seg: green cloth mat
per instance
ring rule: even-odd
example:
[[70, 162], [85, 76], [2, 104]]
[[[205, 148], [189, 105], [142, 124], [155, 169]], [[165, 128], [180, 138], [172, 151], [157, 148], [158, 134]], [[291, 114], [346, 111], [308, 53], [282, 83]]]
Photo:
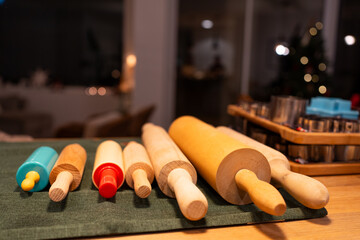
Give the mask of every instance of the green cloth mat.
[[[125, 182], [112, 199], [103, 199], [92, 183], [91, 177], [96, 149], [101, 141], [80, 139], [73, 140], [65, 140], [42, 142], [12, 143], [0, 143], [0, 216], [0, 239], [40, 239], [86, 237], [149, 232], [154, 232], [171, 230], [236, 225], [286, 220], [294, 220], [323, 217], [327, 215], [326, 208], [315, 210], [304, 207], [295, 200], [285, 190], [279, 189], [287, 204], [287, 211], [283, 216], [277, 217], [265, 213], [252, 204], [238, 206], [229, 204], [218, 195], [200, 176], [197, 185], [206, 196], [209, 204], [207, 215], [204, 219], [197, 221], [189, 221], [182, 216], [175, 199], [168, 198], [160, 191], [155, 180], [152, 185], [153, 189], [148, 199], [142, 199], [136, 196], [133, 190], [128, 187]], [[67, 144], [80, 143], [87, 151], [87, 161], [82, 182], [77, 190], [69, 193], [67, 198], [57, 204], [49, 199], [48, 192], [49, 187], [40, 192], [29, 193], [22, 191], [16, 182], [16, 172], [18, 168], [37, 147], [44, 146], [51, 146], [59, 153]], [[130, 140], [140, 141], [140, 139], [122, 139], [116, 139], [124, 147], [126, 142]]]

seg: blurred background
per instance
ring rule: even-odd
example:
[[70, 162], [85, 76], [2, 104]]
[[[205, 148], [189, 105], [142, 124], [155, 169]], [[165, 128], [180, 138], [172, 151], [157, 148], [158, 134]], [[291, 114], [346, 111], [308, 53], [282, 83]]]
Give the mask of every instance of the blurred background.
[[226, 111], [227, 104], [235, 104], [241, 99], [251, 99], [259, 101], [269, 101], [272, 95], [292, 95], [308, 99], [317, 96], [328, 96], [359, 101], [360, 85], [360, 43], [360, 2], [355, 0], [196, 0], [105, 0], [101, 1], [85, 0], [0, 0], [0, 130], [5, 137], [24, 135], [28, 137], [94, 137], [139, 136], [143, 122], [150, 121], [167, 128], [177, 116], [189, 114], [215, 125], [229, 123], [231, 118]]

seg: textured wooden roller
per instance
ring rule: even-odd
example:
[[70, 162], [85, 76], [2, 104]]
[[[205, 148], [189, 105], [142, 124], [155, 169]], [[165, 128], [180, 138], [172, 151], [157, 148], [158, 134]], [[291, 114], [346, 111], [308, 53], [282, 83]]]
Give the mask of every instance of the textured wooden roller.
[[135, 192], [139, 197], [144, 198], [148, 197], [151, 192], [151, 184], [154, 178], [154, 171], [148, 155], [144, 146], [131, 140], [124, 149], [123, 153], [124, 159], [124, 163], [126, 176], [125, 178], [128, 185], [135, 190]]
[[327, 188], [320, 182], [307, 176], [290, 171], [290, 165], [288, 160], [285, 155], [278, 151], [240, 133], [227, 127], [219, 126], [217, 130], [228, 135], [241, 142], [262, 152], [269, 162], [271, 169], [271, 175], [274, 181], [283, 187], [296, 199], [305, 206], [310, 208], [317, 209], [324, 207], [329, 202], [329, 194]]
[[175, 120], [171, 125], [169, 129], [169, 134], [171, 137], [193, 164], [204, 179], [227, 201], [233, 204], [241, 205], [253, 202], [261, 209], [268, 213], [275, 215], [282, 215], [286, 209], [285, 203], [281, 195], [274, 187], [269, 184], [271, 176], [270, 166], [263, 154], [218, 131], [213, 127], [198, 119], [190, 116], [184, 116]]
[[72, 191], [76, 189], [80, 184], [82, 177], [87, 157], [86, 151], [81, 145], [77, 144], [70, 144], [65, 147], [60, 154], [58, 159], [55, 164], [50, 174], [49, 179], [51, 185], [52, 185], [49, 191], [49, 196], [52, 200], [57, 202], [62, 200], [68, 195], [68, 191]]
[[188, 220], [198, 220], [204, 217], [207, 211], [208, 205], [206, 198], [196, 186], [197, 176], [195, 168], [193, 166], [172, 140], [164, 129], [151, 123], [148, 123], [143, 126], [142, 140], [150, 157], [155, 172], [155, 176], [160, 189], [164, 194], [170, 197], [175, 197], [182, 213]]

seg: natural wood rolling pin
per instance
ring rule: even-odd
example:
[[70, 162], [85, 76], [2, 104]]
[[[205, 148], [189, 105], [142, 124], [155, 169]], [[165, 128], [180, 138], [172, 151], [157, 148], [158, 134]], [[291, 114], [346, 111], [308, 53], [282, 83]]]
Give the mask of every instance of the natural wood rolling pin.
[[155, 172], [155, 176], [160, 189], [163, 193], [169, 197], [176, 198], [182, 214], [188, 219], [194, 221], [203, 218], [207, 212], [208, 206], [207, 200], [203, 194], [196, 186], [197, 177], [196, 170], [172, 140], [164, 129], [151, 123], [146, 123], [142, 129], [142, 140], [148, 152]]
[[216, 128], [217, 129], [239, 141], [262, 152], [269, 162], [271, 169], [271, 175], [274, 181], [283, 187], [297, 200], [305, 206], [314, 209], [319, 209], [325, 206], [329, 200], [329, 194], [327, 188], [320, 182], [307, 176], [290, 171], [290, 165], [288, 160], [285, 155], [278, 151], [229, 128], [221, 126]]
[[140, 198], [144, 198], [148, 197], [151, 192], [151, 184], [154, 178], [154, 171], [148, 155], [144, 146], [131, 140], [124, 149], [123, 153], [125, 170], [126, 176], [125, 178], [128, 185], [135, 190], [136, 195], [140, 197]]
[[169, 134], [175, 142], [194, 165], [203, 178], [228, 202], [239, 205], [247, 204], [252, 202], [263, 211], [273, 215], [282, 215], [286, 210], [286, 204], [280, 193], [273, 186], [269, 184], [271, 176], [269, 163], [261, 153], [218, 131], [213, 127], [198, 119], [190, 116], [184, 116], [175, 120], [170, 127]]
[[82, 178], [87, 156], [85, 149], [81, 145], [77, 144], [70, 144], [65, 147], [60, 154], [58, 159], [55, 164], [49, 176], [49, 180], [52, 187], [49, 190], [49, 196], [52, 201], [58, 202], [64, 199], [67, 195], [69, 191], [74, 191], [80, 184]]

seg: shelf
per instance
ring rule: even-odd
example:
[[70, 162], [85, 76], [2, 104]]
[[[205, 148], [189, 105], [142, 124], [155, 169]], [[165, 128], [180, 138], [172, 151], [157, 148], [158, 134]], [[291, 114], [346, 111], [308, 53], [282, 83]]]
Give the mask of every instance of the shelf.
[[289, 161], [290, 163], [291, 170], [298, 173], [310, 176], [314, 176], [335, 175], [352, 174], [356, 174], [360, 173], [360, 163], [314, 163], [302, 164], [296, 163], [292, 161]]
[[245, 118], [250, 121], [278, 134], [284, 139], [290, 142], [298, 144], [304, 144], [327, 145], [360, 145], [360, 133], [330, 133], [326, 132], [324, 133], [306, 132], [302, 132], [296, 131], [288, 127], [278, 124], [266, 119], [258, 117], [249, 113], [242, 109], [238, 106], [234, 105], [229, 105], [227, 109], [228, 113], [233, 116], [240, 116]]

